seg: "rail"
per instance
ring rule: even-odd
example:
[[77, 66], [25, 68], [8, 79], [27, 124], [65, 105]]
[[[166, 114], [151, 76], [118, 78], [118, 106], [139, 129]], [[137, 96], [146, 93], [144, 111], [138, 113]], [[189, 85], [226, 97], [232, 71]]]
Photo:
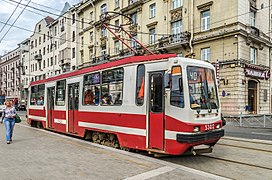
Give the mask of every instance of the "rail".
[[228, 124], [232, 124], [236, 126], [244, 127], [248, 127], [265, 128], [272, 128], [272, 114], [261, 114], [255, 115], [242, 114], [238, 115], [224, 115], [224, 117], [226, 121]]

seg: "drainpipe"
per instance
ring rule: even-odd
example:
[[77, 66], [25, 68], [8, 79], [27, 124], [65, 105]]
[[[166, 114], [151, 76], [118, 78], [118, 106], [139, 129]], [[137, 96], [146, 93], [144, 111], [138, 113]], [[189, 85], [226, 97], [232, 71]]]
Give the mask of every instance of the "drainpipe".
[[194, 20], [194, 0], [191, 0], [191, 36], [189, 44], [191, 51], [190, 52], [192, 56], [193, 50], [193, 45], [192, 45], [194, 30], [194, 22], [193, 24]]

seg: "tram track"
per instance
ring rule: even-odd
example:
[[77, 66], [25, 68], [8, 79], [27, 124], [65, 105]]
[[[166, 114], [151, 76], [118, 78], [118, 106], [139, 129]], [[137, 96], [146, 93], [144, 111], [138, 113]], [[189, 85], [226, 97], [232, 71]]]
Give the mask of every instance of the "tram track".
[[244, 162], [236, 161], [232, 160], [219, 157], [215, 157], [207, 155], [199, 155], [199, 156], [212, 159], [218, 160], [226, 162], [233, 163], [241, 165], [249, 166], [251, 167], [263, 169], [270, 170], [272, 171], [272, 168], [258, 165], [256, 165]]

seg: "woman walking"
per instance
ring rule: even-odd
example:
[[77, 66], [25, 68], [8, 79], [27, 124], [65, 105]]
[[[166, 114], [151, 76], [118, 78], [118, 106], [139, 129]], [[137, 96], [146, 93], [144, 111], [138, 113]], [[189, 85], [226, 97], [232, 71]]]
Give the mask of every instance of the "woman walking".
[[2, 112], [3, 117], [3, 121], [5, 125], [6, 131], [6, 137], [7, 145], [8, 143], [9, 145], [12, 140], [12, 136], [15, 123], [15, 121], [16, 111], [14, 107], [12, 107], [12, 105], [11, 101], [8, 101], [8, 99], [5, 103], [6, 106], [3, 110], [3, 114]]

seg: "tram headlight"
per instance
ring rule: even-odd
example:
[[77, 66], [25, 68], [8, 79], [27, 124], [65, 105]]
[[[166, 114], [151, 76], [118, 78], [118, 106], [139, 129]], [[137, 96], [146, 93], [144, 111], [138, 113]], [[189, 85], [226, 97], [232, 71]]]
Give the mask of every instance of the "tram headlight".
[[199, 132], [200, 130], [200, 126], [195, 126], [193, 130], [195, 132]]
[[216, 129], [219, 129], [221, 127], [220, 124], [217, 124], [216, 127]]

